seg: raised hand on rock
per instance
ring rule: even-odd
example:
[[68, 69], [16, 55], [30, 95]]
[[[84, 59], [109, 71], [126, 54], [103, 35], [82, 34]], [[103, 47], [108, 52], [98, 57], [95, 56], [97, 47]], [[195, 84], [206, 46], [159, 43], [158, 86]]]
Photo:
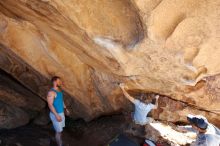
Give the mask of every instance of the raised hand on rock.
[[124, 89], [125, 88], [125, 84], [124, 83], [120, 83], [119, 85], [121, 89]]
[[158, 99], [159, 99], [159, 95], [156, 95], [155, 98]]

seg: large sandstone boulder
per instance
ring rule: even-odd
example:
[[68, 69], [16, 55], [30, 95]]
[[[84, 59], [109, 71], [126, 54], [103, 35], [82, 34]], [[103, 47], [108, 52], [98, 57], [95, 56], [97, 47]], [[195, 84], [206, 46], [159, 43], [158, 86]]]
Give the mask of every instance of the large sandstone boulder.
[[79, 117], [89, 120], [99, 116], [113, 113], [127, 107], [128, 103], [122, 94], [117, 84], [119, 82], [125, 82], [128, 86], [129, 93], [157, 93], [166, 96], [161, 101], [161, 112], [154, 114], [155, 118], [174, 122], [185, 121], [182, 117], [191, 112], [205, 115], [216, 124], [220, 115], [219, 81], [220, 65], [219, 67], [220, 43], [219, 29], [220, 21], [220, 1], [190, 0], [132, 0], [113, 0], [109, 1], [85, 0], [70, 0], [66, 1], [54, 0], [5, 0], [0, 2], [0, 68], [10, 74], [33, 93], [44, 99], [49, 88], [49, 78], [54, 75], [61, 76], [65, 83], [66, 100], [73, 117]]

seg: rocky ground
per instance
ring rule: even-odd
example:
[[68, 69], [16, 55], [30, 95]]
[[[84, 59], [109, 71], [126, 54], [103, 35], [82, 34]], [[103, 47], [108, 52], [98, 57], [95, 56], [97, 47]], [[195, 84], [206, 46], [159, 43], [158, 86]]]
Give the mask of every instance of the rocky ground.
[[[172, 146], [187, 145], [193, 140], [187, 135], [173, 130], [169, 124], [163, 124], [158, 122], [144, 127], [135, 125], [130, 119], [129, 117], [121, 115], [113, 115], [115, 116], [102, 117], [91, 122], [87, 123], [82, 120], [75, 120], [67, 119], [66, 123], [66, 127], [63, 134], [63, 138], [66, 146], [105, 146], [116, 137], [121, 134], [125, 135], [131, 139], [138, 144], [141, 145], [144, 143], [145, 138], [156, 141], [164, 146]], [[53, 136], [54, 132], [51, 124], [44, 126], [37, 126], [33, 124], [29, 124], [29, 125], [18, 128], [11, 130], [0, 130], [0, 146], [56, 146]]]
[[[122, 133], [125, 126], [125, 119], [121, 116], [109, 116], [111, 117], [106, 117], [98, 119], [89, 123], [89, 124], [86, 123], [82, 120], [72, 121], [69, 119], [66, 124], [67, 124], [63, 134], [64, 141], [66, 146], [103, 146], [105, 145], [111, 140], [119, 134]], [[0, 130], [0, 138], [1, 142], [0, 146], [55, 146], [54, 140], [53, 137], [54, 132], [52, 128], [52, 125], [50, 124], [46, 126], [38, 126], [31, 124], [30, 125], [11, 130]]]

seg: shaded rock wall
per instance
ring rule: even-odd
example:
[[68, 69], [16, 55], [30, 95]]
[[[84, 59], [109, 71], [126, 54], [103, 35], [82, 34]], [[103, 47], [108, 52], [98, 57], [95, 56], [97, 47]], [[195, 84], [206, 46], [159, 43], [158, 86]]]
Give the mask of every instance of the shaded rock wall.
[[4, 72], [0, 70], [0, 83], [1, 81], [0, 88], [0, 99], [1, 97], [0, 105], [0, 117], [1, 115], [0, 122], [0, 128], [15, 128], [15, 127], [24, 125], [28, 123], [30, 119], [33, 119], [37, 113], [43, 109], [46, 105], [45, 102], [36, 95], [30, 91], [25, 87], [14, 80], [14, 79]]
[[89, 120], [99, 116], [121, 111], [122, 108], [128, 108], [128, 103], [117, 86], [117, 82], [125, 82], [128, 86], [130, 92], [150, 93], [151, 92], [158, 93], [173, 99], [176, 106], [183, 102], [186, 107], [175, 112], [176, 118], [168, 115], [172, 110], [172, 105], [167, 98], [161, 99], [161, 101], [167, 102], [167, 106], [162, 113], [158, 112], [157, 118], [170, 121], [174, 121], [185, 120], [177, 117], [185, 116], [189, 112], [194, 112], [207, 115], [211, 112], [209, 119], [217, 123], [219, 116], [220, 99], [219, 96], [219, 79], [220, 68], [218, 64], [220, 63], [219, 56], [220, 55], [219, 40], [220, 10], [219, 12], [220, 1], [190, 0], [179, 0], [175, 1], [167, 0], [121, 0], [103, 1], [89, 0], [91, 1], [77, 0], [62, 1], [56, 0], [1, 0], [0, 5], [0, 68], [10, 74], [24, 86], [40, 98], [45, 99], [49, 85], [49, 78], [54, 75], [61, 76], [65, 83], [66, 101], [71, 110], [72, 116], [76, 118], [80, 117]]

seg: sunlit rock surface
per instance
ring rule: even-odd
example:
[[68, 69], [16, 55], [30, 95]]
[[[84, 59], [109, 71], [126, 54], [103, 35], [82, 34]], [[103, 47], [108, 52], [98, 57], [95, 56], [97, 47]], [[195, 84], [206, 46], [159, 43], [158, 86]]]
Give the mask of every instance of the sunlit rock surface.
[[[147, 136], [153, 140], [156, 141], [160, 141], [161, 137], [162, 138], [167, 141], [170, 145], [180, 146], [192, 144], [191, 143], [196, 140], [196, 133], [194, 132], [188, 132], [182, 133], [175, 130], [172, 126], [157, 122], [158, 123], [151, 123], [151, 124], [146, 126], [145, 129], [147, 134], [145, 135]], [[151, 136], [152, 134], [153, 136], [153, 137]]]
[[[41, 99], [45, 99], [49, 85], [49, 79], [54, 75], [61, 76], [65, 83], [66, 101], [71, 111], [71, 116], [75, 118], [82, 118], [90, 120], [101, 115], [111, 114], [129, 108], [128, 104], [117, 84], [119, 82], [125, 82], [130, 93], [157, 93], [166, 96], [160, 99], [160, 111], [152, 115], [156, 118], [174, 122], [185, 121], [184, 116], [191, 112], [205, 115], [210, 121], [219, 124], [220, 104], [219, 76], [220, 70], [220, 43], [220, 1], [190, 0], [132, 0], [113, 0], [109, 1], [85, 0], [68, 0], [64, 1], [56, 0], [0, 0], [0, 68], [12, 76], [21, 84]], [[2, 94], [0, 101], [5, 102]], [[170, 105], [170, 98], [174, 99]], [[20, 103], [15, 102], [12, 107]]]

